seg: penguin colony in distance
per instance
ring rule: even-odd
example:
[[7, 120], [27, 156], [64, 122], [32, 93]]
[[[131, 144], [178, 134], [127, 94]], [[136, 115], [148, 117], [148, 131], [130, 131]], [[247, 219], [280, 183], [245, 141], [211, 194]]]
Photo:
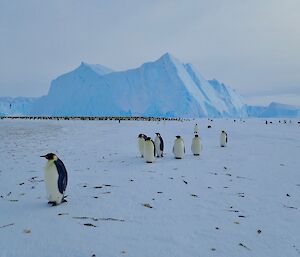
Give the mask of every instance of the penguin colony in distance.
[[144, 157], [144, 144], [147, 137], [145, 134], [139, 134], [138, 137], [138, 144], [139, 150], [141, 157]]
[[184, 157], [185, 151], [184, 141], [182, 137], [178, 135], [177, 137], [176, 135], [176, 138], [174, 142], [173, 151], [174, 155], [176, 159], [182, 159]]
[[224, 131], [222, 131], [220, 137], [220, 146], [222, 147], [226, 147], [227, 145], [228, 140], [228, 136], [226, 132]]
[[156, 150], [156, 157], [163, 157], [164, 143], [162, 138], [160, 134], [161, 133], [156, 133], [156, 136], [154, 141]]
[[149, 137], [148, 136], [145, 140], [144, 145], [144, 158], [148, 164], [149, 163], [150, 163], [154, 162], [156, 154], [155, 144], [151, 138]]
[[56, 155], [52, 153], [47, 154], [39, 157], [43, 157], [48, 160], [45, 167], [45, 183], [47, 195], [49, 201], [48, 204], [52, 204], [52, 206], [54, 206], [63, 203], [61, 202], [66, 202], [65, 197], [65, 192], [67, 185], [68, 180], [68, 176], [67, 171], [64, 164]]

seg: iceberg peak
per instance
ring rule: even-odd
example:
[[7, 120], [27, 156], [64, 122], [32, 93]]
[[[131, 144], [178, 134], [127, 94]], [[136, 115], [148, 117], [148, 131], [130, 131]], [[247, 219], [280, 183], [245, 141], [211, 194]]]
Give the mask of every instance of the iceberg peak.
[[111, 69], [102, 65], [98, 64], [89, 64], [85, 62], [82, 61], [79, 67], [79, 69], [82, 68], [87, 68], [91, 70], [99, 75], [105, 75], [113, 72], [115, 71]]

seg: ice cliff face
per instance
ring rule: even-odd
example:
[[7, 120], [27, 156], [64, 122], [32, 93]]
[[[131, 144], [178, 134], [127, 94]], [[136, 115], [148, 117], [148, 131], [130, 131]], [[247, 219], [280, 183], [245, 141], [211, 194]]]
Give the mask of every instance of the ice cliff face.
[[32, 98], [20, 97], [16, 98], [6, 97], [0, 97], [0, 116], [17, 116], [30, 115], [33, 104], [37, 99], [38, 98]]
[[33, 114], [38, 115], [52, 115], [59, 116], [63, 115], [78, 116], [118, 115], [180, 117], [242, 117], [246, 115], [245, 108], [247, 107], [242, 102], [241, 98], [236, 92], [215, 80], [211, 82], [204, 79], [191, 64], [184, 64], [168, 53], [156, 61], [146, 63], [138, 68], [124, 71], [116, 72], [99, 65], [91, 65], [83, 63], [76, 69], [69, 73], [63, 75], [52, 81], [48, 95], [41, 98], [33, 105]]
[[249, 117], [263, 117], [261, 118], [270, 117], [279, 117], [277, 118], [284, 117], [288, 118], [296, 117], [300, 117], [300, 107], [297, 107], [289, 105], [282, 104], [274, 102], [273, 102], [269, 105], [264, 107], [258, 106], [248, 106], [248, 113]]

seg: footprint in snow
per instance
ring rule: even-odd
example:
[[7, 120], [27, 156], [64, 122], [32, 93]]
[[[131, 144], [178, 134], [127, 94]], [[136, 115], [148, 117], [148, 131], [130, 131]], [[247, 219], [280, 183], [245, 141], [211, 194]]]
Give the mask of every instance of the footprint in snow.
[[69, 215], [69, 213], [58, 213], [58, 216], [62, 216]]
[[239, 246], [243, 247], [248, 250], [251, 251], [251, 249], [247, 247], [247, 246], [242, 243], [239, 243]]
[[82, 225], [92, 227], [97, 227], [97, 226], [91, 223], [85, 223]]
[[142, 204], [144, 207], [152, 209], [153, 207], [148, 203]]

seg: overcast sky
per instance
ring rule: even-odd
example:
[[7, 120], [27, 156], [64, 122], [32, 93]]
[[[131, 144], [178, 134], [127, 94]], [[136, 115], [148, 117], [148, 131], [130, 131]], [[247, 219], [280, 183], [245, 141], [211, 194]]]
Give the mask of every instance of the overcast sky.
[[234, 88], [253, 103], [260, 103], [279, 99], [283, 102], [300, 105], [300, 0], [294, 0], [134, 0], [88, 0], [53, 0], [49, 1], [35, 0], [0, 0], [0, 96], [39, 96], [47, 94], [52, 79], [79, 66], [81, 61], [92, 63], [98, 63], [116, 70], [121, 70], [138, 67], [144, 62], [158, 59], [164, 52], [169, 52], [182, 61], [193, 63], [204, 77], [208, 79], [215, 78]]

